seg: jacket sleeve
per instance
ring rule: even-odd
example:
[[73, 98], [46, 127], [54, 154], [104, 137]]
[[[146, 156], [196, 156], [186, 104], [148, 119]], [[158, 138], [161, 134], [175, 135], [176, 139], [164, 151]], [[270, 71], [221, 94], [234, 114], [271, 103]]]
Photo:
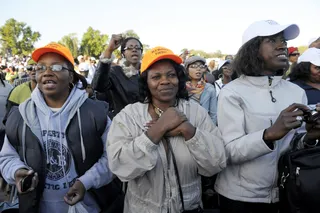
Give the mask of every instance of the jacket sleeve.
[[111, 121], [108, 117], [108, 123], [104, 132], [101, 138], [103, 143], [104, 150], [103, 154], [97, 163], [96, 163], [87, 171], [82, 176], [78, 178], [83, 184], [85, 187], [87, 191], [91, 188], [99, 188], [111, 182], [113, 174], [112, 173], [108, 167], [108, 161], [106, 149], [106, 145], [107, 137], [111, 123]]
[[273, 151], [266, 144], [263, 139], [264, 129], [254, 132], [247, 134], [244, 129], [245, 125], [244, 112], [241, 106], [241, 102], [239, 97], [231, 91], [225, 88], [219, 93], [218, 110], [218, 126], [221, 132], [225, 145], [226, 152], [229, 163], [234, 164], [240, 164], [244, 162], [249, 161], [261, 156], [269, 153]]
[[15, 172], [19, 169], [24, 168], [28, 169], [24, 162], [21, 161], [19, 155], [11, 144], [6, 136], [5, 135], [4, 143], [0, 153], [0, 170], [3, 177], [7, 182], [9, 184], [15, 184]]
[[107, 90], [111, 88], [112, 84], [110, 77], [111, 65], [111, 63], [107, 63], [99, 62], [95, 73], [91, 83], [93, 89], [99, 92], [103, 93], [107, 91]]
[[211, 118], [211, 119], [216, 126], [217, 122], [217, 100], [216, 91], [213, 87], [213, 89], [210, 93], [210, 101], [209, 114]]
[[109, 163], [109, 167], [114, 174], [117, 175], [120, 180], [124, 181], [128, 181], [136, 178], [143, 175], [148, 171], [152, 170], [156, 165], [158, 157], [158, 150], [157, 152], [158, 145], [154, 144], [144, 133], [137, 133], [141, 131], [132, 118], [127, 115], [124, 111], [120, 111], [114, 119], [110, 129], [110, 133], [108, 137], [107, 148], [108, 157]]
[[226, 167], [226, 156], [224, 146], [221, 135], [219, 130], [212, 122], [210, 117], [204, 108], [198, 106], [196, 111], [192, 110], [196, 115], [196, 121], [194, 125], [196, 128], [196, 132], [193, 138], [185, 142], [190, 152], [194, 158], [197, 163], [198, 167], [198, 174], [205, 176], [212, 176], [216, 174]]

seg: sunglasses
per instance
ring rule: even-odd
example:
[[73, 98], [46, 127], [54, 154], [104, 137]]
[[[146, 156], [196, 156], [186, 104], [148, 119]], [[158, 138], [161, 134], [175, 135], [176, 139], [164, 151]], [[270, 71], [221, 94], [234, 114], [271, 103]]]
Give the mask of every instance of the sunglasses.
[[61, 65], [57, 64], [49, 66], [43, 65], [39, 65], [39, 64], [34, 67], [34, 68], [36, 72], [44, 72], [48, 69], [54, 72], [59, 72], [63, 70], [73, 71]]
[[34, 66], [33, 65], [29, 65], [26, 67], [27, 71], [33, 71], [34, 70]]
[[300, 53], [292, 53], [294, 54], [290, 54], [289, 56], [300, 56]]
[[198, 69], [196, 68], [204, 69], [208, 67], [206, 65], [198, 64], [193, 64], [189, 66], [191, 67], [190, 68]]

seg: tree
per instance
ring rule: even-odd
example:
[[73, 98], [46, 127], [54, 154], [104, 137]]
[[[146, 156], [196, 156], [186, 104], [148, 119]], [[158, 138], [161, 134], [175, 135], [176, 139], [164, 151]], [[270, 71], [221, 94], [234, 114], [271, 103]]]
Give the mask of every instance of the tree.
[[95, 57], [99, 57], [102, 51], [104, 51], [107, 45], [106, 43], [108, 39], [108, 35], [106, 34], [101, 34], [99, 30], [95, 30], [91, 27], [89, 27], [87, 31], [83, 35], [81, 43], [80, 52], [83, 54]]
[[143, 49], [144, 53], [151, 49], [150, 45], [146, 44], [143, 44]]
[[69, 34], [63, 37], [62, 38], [58, 43], [63, 45], [67, 47], [71, 52], [74, 58], [76, 58], [78, 55], [78, 44], [79, 42], [76, 34], [74, 33], [70, 33], [72, 34]]
[[124, 38], [133, 37], [139, 39], [140, 39], [140, 38], [134, 30], [128, 30], [123, 33]]
[[8, 20], [7, 20], [5, 24], [0, 29], [0, 41], [2, 48], [2, 52], [9, 53], [9, 54], [18, 55], [22, 54], [26, 55], [32, 52], [34, 48], [34, 43], [38, 41], [42, 35], [38, 32], [33, 32], [30, 26], [27, 26], [27, 24], [23, 22], [19, 22], [12, 18]]

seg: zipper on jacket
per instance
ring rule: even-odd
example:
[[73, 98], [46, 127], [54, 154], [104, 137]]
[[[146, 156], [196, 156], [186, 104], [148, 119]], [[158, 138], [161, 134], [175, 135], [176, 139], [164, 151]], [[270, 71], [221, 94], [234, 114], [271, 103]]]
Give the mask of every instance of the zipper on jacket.
[[277, 100], [273, 97], [273, 94], [271, 88], [272, 83], [273, 79], [271, 76], [268, 76], [269, 84], [269, 91], [271, 98], [271, 100], [274, 104]]

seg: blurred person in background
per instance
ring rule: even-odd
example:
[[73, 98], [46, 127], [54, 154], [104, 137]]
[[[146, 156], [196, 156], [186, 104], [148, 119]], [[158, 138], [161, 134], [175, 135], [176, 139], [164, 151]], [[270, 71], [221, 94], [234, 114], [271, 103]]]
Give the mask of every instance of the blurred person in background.
[[308, 105], [314, 106], [318, 103], [320, 103], [320, 49], [316, 48], [308, 48], [299, 58], [297, 64], [293, 67], [291, 72], [289, 76], [291, 82], [296, 84], [305, 90], [308, 100]]

